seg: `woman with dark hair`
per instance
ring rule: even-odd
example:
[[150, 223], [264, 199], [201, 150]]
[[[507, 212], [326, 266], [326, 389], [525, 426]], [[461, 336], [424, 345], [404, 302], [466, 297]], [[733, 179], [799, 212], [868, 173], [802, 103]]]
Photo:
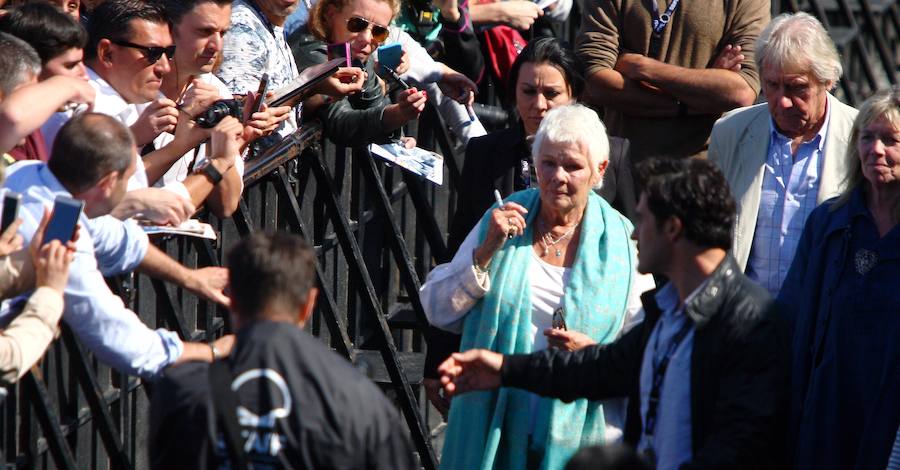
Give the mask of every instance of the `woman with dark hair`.
[[[530, 43], [523, 49], [512, 66], [510, 74], [510, 91], [519, 119], [516, 125], [470, 141], [466, 151], [457, 211], [451, 223], [448, 246], [454, 252], [472, 227], [494, 201], [493, 192], [496, 188], [504, 197], [512, 192], [529, 188], [535, 185], [528, 141], [536, 132], [546, 112], [558, 106], [573, 103], [582, 91], [584, 84], [575, 55], [567, 45], [554, 38], [541, 38]], [[610, 136], [610, 161], [599, 194], [628, 218], [632, 219], [636, 202], [630, 165], [627, 157], [629, 141]]]
[[[515, 126], [480, 137], [471, 139], [467, 147], [458, 196], [457, 210], [451, 222], [448, 245], [451, 254], [456, 252], [465, 237], [495, 200], [493, 194], [495, 188], [504, 197], [516, 191], [527, 189], [536, 185], [532, 166], [529, 140], [534, 136], [547, 111], [559, 106], [573, 103], [585, 85], [575, 55], [566, 44], [554, 38], [541, 38], [531, 42], [521, 51], [510, 71], [511, 91], [519, 120]], [[609, 136], [609, 161], [598, 193], [617, 210], [633, 221], [636, 199], [628, 154], [628, 140]], [[446, 414], [448, 402], [439, 395], [440, 385], [437, 380], [436, 367], [451, 353], [459, 348], [459, 336], [430, 328], [427, 333], [429, 345], [425, 368], [425, 386], [429, 398], [436, 407]]]
[[847, 167], [852, 168], [846, 189], [842, 195], [817, 207], [807, 220], [794, 260], [777, 298], [792, 326], [791, 401], [788, 428], [789, 448], [793, 453], [792, 468], [849, 469], [887, 468], [900, 421], [900, 293], [897, 288], [897, 279], [900, 274], [900, 87], [876, 93], [862, 105], [853, 126], [847, 148]]

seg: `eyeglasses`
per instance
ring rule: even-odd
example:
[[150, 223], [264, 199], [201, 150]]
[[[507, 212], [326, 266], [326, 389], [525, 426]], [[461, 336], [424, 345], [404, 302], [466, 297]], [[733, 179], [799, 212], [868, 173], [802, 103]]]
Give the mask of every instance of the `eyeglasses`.
[[353, 33], [359, 33], [371, 27], [372, 36], [373, 40], [380, 43], [385, 41], [389, 35], [389, 29], [385, 26], [372, 22], [363, 18], [354, 16], [347, 20], [346, 24], [349, 31]]
[[111, 42], [120, 46], [137, 49], [141, 51], [150, 64], [155, 64], [164, 54], [169, 60], [173, 59], [175, 51], [175, 45], [165, 47], [157, 46], [144, 46], [124, 41], [111, 41]]

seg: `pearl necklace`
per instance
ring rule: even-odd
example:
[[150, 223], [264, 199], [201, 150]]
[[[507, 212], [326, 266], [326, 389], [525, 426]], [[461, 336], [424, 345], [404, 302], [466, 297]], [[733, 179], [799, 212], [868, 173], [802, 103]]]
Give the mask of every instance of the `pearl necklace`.
[[560, 248], [554, 246], [573, 235], [575, 230], [580, 223], [580, 221], [574, 225], [566, 232], [558, 238], [554, 240], [551, 235], [551, 231], [547, 229], [543, 221], [539, 217], [538, 221], [541, 229], [544, 233], [541, 237], [540, 241], [543, 248], [543, 252], [542, 256], [547, 256], [551, 247], [555, 247], [555, 256], [560, 257], [562, 256], [562, 252]]

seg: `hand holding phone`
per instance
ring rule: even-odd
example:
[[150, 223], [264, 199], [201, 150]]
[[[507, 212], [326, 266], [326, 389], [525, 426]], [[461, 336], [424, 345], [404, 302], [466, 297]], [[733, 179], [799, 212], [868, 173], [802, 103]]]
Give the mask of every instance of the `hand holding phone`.
[[84, 206], [84, 201], [64, 196], [57, 196], [55, 200], [52, 214], [47, 226], [42, 243], [42, 247], [55, 239], [64, 245], [68, 242], [73, 240], [78, 222]]
[[331, 60], [338, 58], [345, 58], [345, 67], [351, 67], [351, 55], [350, 44], [345, 42], [346, 43], [336, 43], [328, 45], [327, 50], [328, 55], [328, 59]]
[[400, 65], [403, 52], [401, 43], [393, 43], [391, 44], [383, 45], [377, 48], [378, 60], [379, 66], [385, 68], [382, 70], [386, 71], [390, 70], [395, 71]]
[[264, 73], [261, 78], [258, 89], [252, 109], [250, 115], [251, 116], [256, 113], [261, 111], [262, 106], [265, 101], [268, 92], [269, 86], [269, 77], [268, 73]]
[[20, 204], [22, 199], [22, 195], [12, 191], [8, 191], [5, 195], [3, 199], [2, 217], [0, 217], [0, 233], [5, 232], [8, 227], [14, 222], [17, 217]]

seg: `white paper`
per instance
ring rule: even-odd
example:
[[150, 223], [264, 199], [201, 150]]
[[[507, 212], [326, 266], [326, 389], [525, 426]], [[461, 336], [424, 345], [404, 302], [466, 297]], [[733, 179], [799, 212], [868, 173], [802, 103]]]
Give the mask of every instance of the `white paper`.
[[211, 225], [195, 219], [189, 219], [178, 226], [168, 226], [142, 225], [143, 230], [149, 235], [158, 234], [170, 234], [191, 236], [214, 240], [217, 238], [216, 234]]
[[380, 157], [415, 174], [422, 176], [438, 185], [442, 185], [443, 179], [443, 157], [439, 154], [416, 147], [408, 149], [397, 143], [389, 144], [372, 144], [368, 147], [371, 153]]

